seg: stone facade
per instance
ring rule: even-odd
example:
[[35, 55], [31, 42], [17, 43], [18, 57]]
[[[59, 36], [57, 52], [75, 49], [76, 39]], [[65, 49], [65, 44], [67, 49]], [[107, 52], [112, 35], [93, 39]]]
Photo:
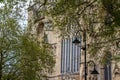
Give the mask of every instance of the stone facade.
[[[30, 24], [27, 26], [31, 27], [31, 30], [30, 30], [32, 34], [33, 34], [37, 37], [35, 38], [40, 41], [43, 36], [44, 38], [44, 35], [48, 35], [47, 36], [48, 43], [52, 45], [53, 51], [55, 55], [56, 62], [53, 73], [52, 73], [48, 75], [49, 79], [50, 80], [61, 80], [61, 77], [65, 77], [62, 79], [67, 80], [84, 80], [84, 64], [80, 64], [80, 72], [76, 74], [66, 74], [62, 75], [60, 71], [61, 67], [61, 38], [59, 36], [60, 32], [55, 29], [49, 30], [47, 30], [44, 28], [45, 24], [45, 18], [44, 18], [40, 20], [35, 23], [33, 22], [35, 21], [32, 21], [33, 12], [31, 11], [29, 11], [28, 16], [29, 14], [28, 22], [29, 20], [28, 24]], [[111, 71], [111, 76], [107, 77], [110, 78], [110, 77], [112, 78], [107, 80], [120, 80], [120, 64], [117, 63], [117, 64], [114, 62], [112, 62]], [[99, 75], [95, 76], [89, 74], [89, 71], [88, 74], [88, 80], [105, 80], [105, 74], [104, 70], [105, 72], [104, 66], [103, 66], [98, 63], [97, 64], [97, 69], [99, 73]], [[82, 51], [81, 60], [83, 63], [84, 61], [84, 54]], [[87, 55], [87, 59], [88, 61], [92, 59], [89, 58], [89, 55]], [[87, 69], [89, 69], [88, 71], [92, 70], [91, 69], [91, 68], [91, 67]], [[88, 42], [90, 41], [88, 38]]]

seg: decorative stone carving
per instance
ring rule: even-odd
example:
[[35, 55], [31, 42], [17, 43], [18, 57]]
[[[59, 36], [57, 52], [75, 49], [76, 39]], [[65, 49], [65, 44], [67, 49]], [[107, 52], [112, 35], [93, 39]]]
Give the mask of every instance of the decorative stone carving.
[[116, 64], [115, 63], [114, 72], [113, 70], [114, 75], [113, 80], [119, 80], [120, 78], [120, 67]]

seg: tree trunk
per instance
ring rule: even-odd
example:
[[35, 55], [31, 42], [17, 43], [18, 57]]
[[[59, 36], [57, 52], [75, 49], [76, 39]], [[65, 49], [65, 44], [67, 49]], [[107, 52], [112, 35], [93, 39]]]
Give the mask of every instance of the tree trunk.
[[0, 53], [0, 80], [2, 80], [2, 67], [3, 55], [4, 54]]

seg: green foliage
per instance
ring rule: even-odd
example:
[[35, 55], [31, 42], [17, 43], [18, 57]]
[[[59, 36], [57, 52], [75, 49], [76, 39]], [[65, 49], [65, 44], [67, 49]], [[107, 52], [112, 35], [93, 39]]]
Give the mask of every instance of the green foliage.
[[119, 15], [120, 12], [119, 7], [120, 9], [120, 4], [119, 0], [101, 0], [106, 10], [109, 14], [111, 14], [114, 19], [113, 23], [114, 21], [117, 27], [117, 25], [120, 26], [120, 13]]
[[0, 0], [0, 2], [3, 2], [3, 0]]
[[19, 2], [24, 3], [25, 0], [4, 0], [0, 2], [4, 4], [2, 5], [4, 6], [0, 7], [0, 80], [36, 80], [44, 79], [47, 77], [45, 77], [47, 72], [51, 72], [52, 69], [55, 63], [53, 56], [54, 58], [54, 56], [51, 50], [43, 46], [38, 44], [33, 38], [29, 38], [28, 35], [24, 34], [23, 30], [19, 24], [19, 19], [22, 19], [21, 11], [23, 7]]
[[3, 23], [1, 23], [0, 28], [0, 58], [1, 62], [0, 60], [1, 65], [0, 66], [1, 66], [0, 69], [1, 73], [0, 80], [3, 80], [11, 78], [11, 79], [15, 77], [10, 77], [8, 76], [12, 76], [16, 74], [14, 73], [17, 69], [17, 66], [15, 65], [20, 64], [19, 61], [20, 58], [19, 57], [20, 54], [19, 49], [20, 49], [19, 46], [19, 41], [21, 33], [20, 29], [18, 27], [17, 23], [14, 19], [10, 18], [6, 19], [8, 20], [3, 20]]
[[31, 39], [27, 38], [27, 36], [24, 36], [21, 41], [22, 41], [22, 47], [21, 45], [22, 51], [21, 50], [22, 54], [22, 61], [21, 65], [25, 66], [22, 68], [22, 73], [23, 73], [22, 75], [24, 80], [36, 80], [45, 79], [48, 77], [45, 77], [46, 73], [52, 72], [52, 68], [53, 68], [55, 63], [54, 56], [52, 52], [49, 48], [45, 47], [42, 45], [40, 46], [38, 43]]
[[[120, 10], [119, 12], [120, 5], [119, 5], [120, 3], [115, 0], [94, 0], [88, 1], [72, 0], [59, 0], [56, 2], [50, 2], [45, 4], [44, 6], [46, 7], [46, 13], [48, 14], [43, 14], [47, 16], [51, 16], [53, 21], [54, 26], [61, 31], [61, 35], [66, 37], [67, 36], [76, 35], [76, 33], [77, 31], [82, 30], [86, 30], [87, 32], [87, 39], [89, 39], [90, 40], [88, 44], [90, 44], [88, 53], [90, 52], [91, 55], [97, 56], [97, 60], [101, 60], [100, 59], [106, 62], [104, 59], [104, 55], [107, 56], [106, 50], [105, 52], [104, 49], [106, 49], [106, 46], [109, 47], [110, 50], [107, 51], [113, 50], [111, 48], [116, 46], [115, 42], [120, 39], [119, 37], [120, 33], [119, 29], [120, 29]], [[100, 56], [102, 57], [99, 57], [99, 52], [102, 53], [106, 53], [103, 55]], [[118, 48], [114, 48], [118, 51], [120, 50]], [[55, 5], [50, 5], [50, 3], [52, 4], [53, 3]], [[79, 36], [82, 34], [77, 34]], [[110, 54], [114, 54], [112, 56], [116, 54], [112, 53]]]
[[58, 0], [57, 4], [55, 4], [54, 9], [53, 7], [51, 13], [54, 15], [61, 15], [67, 13], [69, 15], [70, 14], [74, 14], [76, 12], [76, 8], [81, 4], [81, 1], [79, 0], [69, 0], [71, 1], [63, 0]]

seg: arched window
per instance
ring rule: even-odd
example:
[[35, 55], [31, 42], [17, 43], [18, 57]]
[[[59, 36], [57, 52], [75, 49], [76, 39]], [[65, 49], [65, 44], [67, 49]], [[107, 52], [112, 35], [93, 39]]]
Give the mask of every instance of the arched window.
[[65, 38], [67, 39], [63, 39], [61, 43], [61, 73], [64, 73], [62, 74], [67, 73], [72, 73], [70, 74], [79, 72], [79, 70], [80, 64], [79, 66], [80, 60], [80, 53], [81, 55], [80, 47], [79, 47], [72, 43], [72, 42], [74, 38]]

